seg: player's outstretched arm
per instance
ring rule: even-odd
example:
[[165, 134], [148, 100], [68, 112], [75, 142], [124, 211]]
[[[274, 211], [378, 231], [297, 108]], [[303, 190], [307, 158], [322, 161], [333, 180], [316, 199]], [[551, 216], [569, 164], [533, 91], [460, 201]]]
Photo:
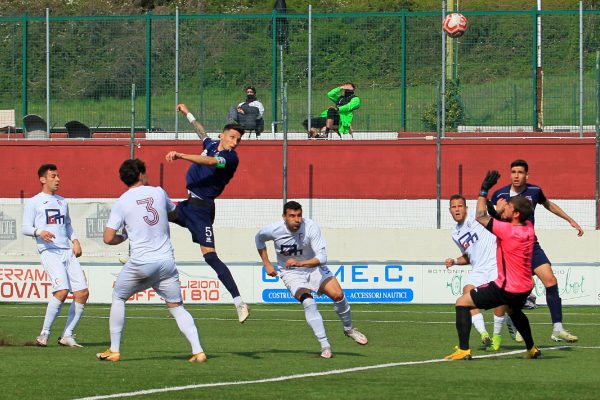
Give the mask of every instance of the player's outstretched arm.
[[127, 238], [126, 234], [122, 235], [118, 234], [116, 230], [108, 227], [106, 227], [104, 231], [103, 238], [104, 243], [110, 245], [116, 245], [120, 244], [126, 240]]
[[181, 103], [182, 104], [178, 104], [176, 110], [182, 113], [187, 118], [197, 134], [200, 139], [203, 140], [208, 136], [204, 127], [200, 122], [196, 120], [194, 116], [189, 111], [189, 110], [185, 104]]
[[547, 200], [543, 205], [547, 210], [569, 222], [570, 225], [578, 231], [578, 236], [582, 236], [584, 233], [583, 229], [579, 225], [576, 221], [572, 218], [560, 207], [555, 203], [549, 200]]
[[487, 226], [491, 218], [487, 213], [487, 209], [488, 197], [487, 199], [488, 192], [497, 182], [500, 177], [499, 171], [492, 170], [494, 171], [488, 171], [481, 185], [481, 189], [478, 197], [476, 209], [476, 218], [478, 222], [484, 226]]

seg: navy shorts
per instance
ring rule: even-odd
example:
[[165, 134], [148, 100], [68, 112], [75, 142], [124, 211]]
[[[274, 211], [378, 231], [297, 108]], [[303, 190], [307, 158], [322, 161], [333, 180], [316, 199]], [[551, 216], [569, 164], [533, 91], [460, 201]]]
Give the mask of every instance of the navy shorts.
[[215, 240], [213, 232], [213, 225], [215, 217], [215, 208], [214, 203], [208, 201], [195, 198], [189, 198], [189, 199], [179, 202], [176, 208], [177, 216], [175, 220], [171, 221], [183, 227], [185, 227], [191, 232], [193, 242], [197, 243], [205, 247], [215, 248]]
[[493, 282], [488, 282], [490, 283], [478, 287], [471, 290], [470, 293], [472, 299], [477, 308], [488, 310], [502, 305], [506, 305], [513, 310], [522, 309], [528, 296], [531, 292], [531, 291], [524, 293], [514, 293], [508, 292], [500, 288]]
[[533, 249], [532, 260], [532, 270], [534, 270], [541, 265], [546, 264], [551, 264], [549, 260], [544, 251], [539, 244], [539, 243], [536, 238]]

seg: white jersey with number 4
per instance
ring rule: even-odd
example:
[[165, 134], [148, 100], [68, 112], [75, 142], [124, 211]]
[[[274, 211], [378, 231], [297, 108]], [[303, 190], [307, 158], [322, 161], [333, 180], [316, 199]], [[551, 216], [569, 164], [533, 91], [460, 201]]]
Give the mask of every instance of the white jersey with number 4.
[[290, 231], [283, 220], [271, 224], [261, 229], [256, 235], [255, 240], [257, 249], [262, 249], [266, 248], [266, 241], [273, 240], [276, 253], [277, 253], [277, 263], [280, 268], [285, 268], [287, 260], [290, 258], [297, 260], [308, 260], [316, 257], [319, 259], [321, 266], [325, 266], [327, 262], [326, 243], [321, 233], [319, 226], [313, 221], [304, 217], [299, 228], [295, 233]]
[[490, 232], [485, 227], [475, 220], [474, 216], [468, 213], [464, 223], [456, 225], [452, 233], [452, 237], [454, 241], [461, 250], [462, 253], [467, 255], [472, 266], [472, 270], [467, 279], [467, 284], [471, 284], [475, 286], [479, 286], [494, 280], [497, 277], [496, 246], [496, 237]]
[[174, 204], [162, 188], [150, 186], [138, 186], [128, 190], [119, 198], [113, 206], [106, 226], [118, 231], [124, 225], [130, 241], [131, 251], [130, 261], [141, 264], [164, 259], [173, 258], [173, 250], [170, 240], [170, 233], [167, 213], [176, 209]]

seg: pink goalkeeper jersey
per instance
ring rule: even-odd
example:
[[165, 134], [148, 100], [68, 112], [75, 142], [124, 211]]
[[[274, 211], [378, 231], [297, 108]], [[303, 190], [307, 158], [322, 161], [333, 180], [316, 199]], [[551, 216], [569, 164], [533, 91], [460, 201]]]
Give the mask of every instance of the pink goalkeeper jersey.
[[534, 227], [530, 221], [526, 221], [526, 225], [514, 225], [508, 222], [493, 220], [492, 227], [492, 233], [497, 236], [497, 260], [498, 276], [495, 282], [498, 287], [510, 293], [522, 293], [531, 291], [534, 285], [531, 266], [533, 249], [535, 234]]

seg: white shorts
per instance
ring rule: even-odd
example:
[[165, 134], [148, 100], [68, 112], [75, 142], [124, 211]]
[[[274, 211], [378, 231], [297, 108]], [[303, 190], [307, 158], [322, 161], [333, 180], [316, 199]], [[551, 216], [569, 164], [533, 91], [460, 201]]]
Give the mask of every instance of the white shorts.
[[476, 269], [474, 269], [469, 273], [465, 282], [465, 286], [470, 285], [477, 287], [495, 280], [497, 277], [497, 268], [494, 264], [490, 267], [479, 267]]
[[280, 268], [280, 276], [283, 282], [292, 295], [295, 296], [299, 289], [307, 289], [318, 293], [323, 283], [334, 276], [327, 266], [318, 266], [320, 267], [308, 268]]
[[52, 293], [62, 290], [69, 290], [71, 293], [83, 290], [88, 288], [87, 280], [79, 262], [71, 249], [48, 249], [40, 253], [41, 263], [51, 282], [52, 288]]
[[179, 276], [174, 259], [168, 259], [142, 264], [138, 264], [128, 261], [123, 267], [117, 278], [113, 291], [113, 297], [125, 301], [130, 298], [134, 294], [152, 287], [166, 302], [173, 303], [177, 303], [182, 302], [181, 287]]

